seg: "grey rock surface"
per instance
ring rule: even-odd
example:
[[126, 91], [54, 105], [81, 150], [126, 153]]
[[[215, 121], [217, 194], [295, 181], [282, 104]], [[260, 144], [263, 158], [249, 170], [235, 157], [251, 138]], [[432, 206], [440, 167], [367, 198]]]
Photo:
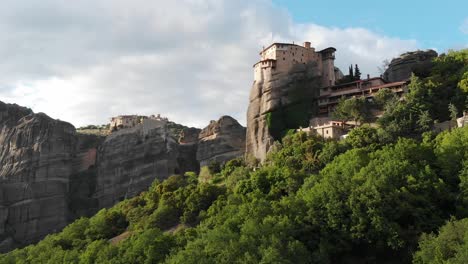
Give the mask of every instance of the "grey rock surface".
[[384, 78], [389, 82], [394, 82], [408, 80], [413, 72], [418, 75], [424, 75], [428, 74], [432, 66], [432, 60], [438, 56], [437, 52], [433, 50], [422, 51], [418, 50], [418, 51], [404, 53], [397, 58], [392, 59], [388, 67], [384, 73]]
[[163, 180], [174, 174], [182, 174], [188, 171], [199, 172], [200, 163], [205, 164], [212, 160], [223, 162], [243, 155], [245, 147], [245, 128], [231, 117], [223, 117], [210, 125], [202, 131], [194, 128], [184, 130], [179, 142], [174, 138], [166, 122], [160, 122], [149, 119], [134, 127], [119, 130], [106, 137], [94, 135], [78, 134], [72, 124], [53, 119], [42, 113], [34, 114], [30, 109], [0, 102], [0, 252], [4, 252], [39, 241], [48, 234], [57, 232], [78, 217], [92, 215], [102, 208], [110, 207], [121, 200], [135, 196], [147, 189], [155, 179]]
[[73, 173], [75, 147], [77, 140], [74, 127], [68, 123], [52, 119], [44, 114], [34, 114], [29, 109], [0, 102], [0, 251], [4, 251], [16, 246], [25, 245], [36, 241], [48, 234], [59, 230], [68, 223], [68, 212], [67, 197], [70, 177]]
[[213, 161], [223, 163], [232, 159], [243, 156], [245, 152], [245, 146], [246, 128], [239, 124], [237, 120], [229, 116], [223, 116], [217, 121], [211, 121], [211, 123], [200, 132], [197, 153], [197, 159], [199, 162], [201, 167], [209, 165]]
[[96, 183], [96, 188], [93, 196], [98, 200], [99, 208], [109, 207], [124, 199], [133, 197], [146, 190], [155, 179], [163, 180], [174, 174], [179, 172], [178, 169], [177, 159], [179, 154], [178, 144], [169, 134], [167, 126], [163, 125], [148, 126], [144, 123], [131, 128], [123, 129], [108, 136], [100, 148], [98, 155], [98, 175]]
[[320, 75], [315, 64], [310, 64], [306, 65], [299, 65], [287, 74], [277, 74], [265, 75], [265, 79], [254, 83], [251, 89], [247, 114], [246, 154], [252, 156], [261, 161], [265, 160], [268, 152], [275, 140], [269, 131], [267, 119], [269, 113], [285, 108], [296, 103], [296, 100], [302, 100], [303, 98], [295, 98], [290, 94], [295, 90], [299, 89], [306, 93], [310, 101], [311, 107], [314, 103], [313, 98], [317, 97], [319, 92]]

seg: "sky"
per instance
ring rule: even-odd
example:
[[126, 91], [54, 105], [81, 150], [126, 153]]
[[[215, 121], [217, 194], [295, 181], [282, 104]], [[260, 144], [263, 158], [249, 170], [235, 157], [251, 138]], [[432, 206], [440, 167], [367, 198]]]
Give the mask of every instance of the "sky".
[[36, 112], [44, 112], [54, 118], [67, 121], [77, 126], [108, 123], [110, 117], [123, 114], [161, 114], [178, 123], [202, 128], [223, 115], [230, 115], [244, 124], [253, 74], [252, 65], [258, 61], [261, 48], [277, 41], [301, 43], [309, 40], [318, 50], [331, 46], [337, 48], [335, 65], [346, 71], [349, 64], [358, 64], [363, 74], [379, 75], [378, 67], [385, 58], [389, 60], [407, 51], [432, 48], [440, 53], [452, 49], [468, 48], [468, 1], [462, 1], [382, 1], [336, 1], [332, 4], [301, 0], [252, 0], [246, 1], [224, 0], [79, 0], [75, 1], [59, 0], [28, 1], [24, 0], [3, 0], [0, 15], [0, 101], [31, 107]]

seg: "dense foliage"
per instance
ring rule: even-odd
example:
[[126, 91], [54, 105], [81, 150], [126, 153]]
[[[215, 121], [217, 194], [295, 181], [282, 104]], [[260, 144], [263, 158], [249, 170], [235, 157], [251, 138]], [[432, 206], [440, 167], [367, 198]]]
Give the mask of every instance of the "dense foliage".
[[[434, 235], [424, 235], [419, 243], [421, 234], [435, 232], [451, 217], [462, 219], [467, 216], [468, 127], [442, 133], [433, 139], [429, 134], [421, 141], [405, 138], [388, 143], [381, 143], [375, 128], [365, 126], [355, 130], [345, 141], [326, 141], [300, 133], [286, 136], [281, 144], [277, 145], [262, 167], [249, 167], [241, 159], [228, 162], [212, 180], [200, 181], [196, 174], [176, 175], [160, 183], [156, 181], [147, 191], [136, 197], [122, 202], [109, 209], [104, 209], [91, 218], [81, 218], [64, 229], [61, 233], [50, 235], [38, 244], [0, 256], [0, 263], [260, 263], [361, 263], [368, 262], [409, 263], [415, 253], [417, 263], [430, 263], [431, 254], [441, 254], [438, 258], [461, 258], [466, 250], [465, 237], [446, 228], [441, 230], [441, 238]], [[442, 245], [446, 239], [456, 240], [457, 245], [446, 245]], [[441, 247], [438, 253], [431, 249]]]
[[[223, 165], [213, 164], [203, 169], [200, 174], [174, 175], [162, 182], [156, 182], [145, 192], [136, 197], [123, 201], [109, 209], [103, 209], [93, 217], [78, 219], [59, 233], [50, 235], [39, 243], [0, 256], [0, 263], [409, 263], [468, 263], [468, 128], [454, 128], [436, 135], [420, 121], [407, 119], [420, 111], [427, 111], [431, 121], [437, 116], [442, 120], [450, 118], [449, 103], [463, 109], [457, 100], [466, 95], [463, 88], [464, 73], [453, 80], [443, 80], [456, 86], [442, 92], [435, 83], [437, 74], [447, 74], [445, 68], [440, 65], [428, 79], [413, 78], [408, 99], [398, 100], [385, 91], [377, 96], [373, 107], [386, 108], [380, 128], [364, 125], [351, 131], [343, 141], [327, 141], [301, 132], [287, 135], [280, 143], [276, 143], [267, 159], [261, 166], [237, 158]], [[431, 109], [440, 103], [433, 101], [433, 94], [445, 93], [446, 112], [433, 113]], [[440, 60], [457, 61], [459, 54], [450, 54]], [[424, 100], [414, 94], [422, 92]]]

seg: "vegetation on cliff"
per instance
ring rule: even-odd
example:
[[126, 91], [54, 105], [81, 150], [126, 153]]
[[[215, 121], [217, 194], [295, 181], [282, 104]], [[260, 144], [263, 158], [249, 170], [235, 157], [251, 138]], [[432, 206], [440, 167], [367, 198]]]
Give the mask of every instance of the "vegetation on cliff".
[[[288, 86], [286, 95], [281, 101], [282, 106], [268, 113], [267, 114], [267, 124], [269, 132], [275, 140], [281, 140], [289, 130], [301, 127], [308, 127], [309, 121], [317, 111], [317, 106], [313, 103], [318, 96], [318, 92], [321, 79], [307, 71], [303, 76], [299, 75], [292, 78]], [[315, 65], [310, 65], [311, 69], [315, 69]]]
[[[156, 181], [148, 190], [137, 197], [124, 201], [109, 209], [104, 209], [91, 218], [82, 218], [65, 228], [61, 233], [50, 235], [38, 244], [0, 256], [0, 263], [201, 263], [259, 263], [299, 263], [388, 262], [409, 263], [414, 255], [419, 263], [427, 263], [429, 248], [442, 247], [448, 252], [440, 256], [445, 259], [459, 259], [466, 238], [462, 237], [453, 245], [443, 246], [444, 241], [456, 235], [442, 227], [441, 238], [431, 234], [452, 218], [462, 219], [468, 216], [467, 192], [468, 128], [454, 129], [436, 136], [426, 134], [422, 141], [404, 137], [384, 145], [375, 135], [374, 128], [364, 127], [354, 131], [346, 140], [339, 142], [322, 140], [302, 133], [286, 136], [282, 144], [278, 144], [263, 166], [254, 168], [240, 160], [229, 161], [216, 176], [216, 181], [201, 182], [194, 173], [172, 177], [160, 183]], [[120, 241], [108, 240], [128, 231], [130, 237]], [[421, 251], [417, 251], [419, 241]]]
[[134, 198], [123, 201], [109, 209], [104, 209], [91, 218], [81, 218], [65, 228], [62, 232], [48, 236], [42, 242], [0, 256], [0, 263], [412, 263], [466, 263], [468, 258], [468, 127], [452, 129], [436, 135], [426, 126], [422, 114], [431, 120], [449, 120], [452, 115], [448, 105], [452, 104], [461, 111], [465, 108], [466, 94], [463, 85], [467, 75], [454, 66], [461, 57], [466, 68], [466, 51], [450, 53], [437, 62], [432, 75], [423, 79], [414, 78], [407, 99], [399, 101], [382, 94], [377, 101], [386, 110], [379, 129], [365, 125], [352, 131], [346, 139], [341, 141], [327, 141], [301, 132], [285, 136], [281, 143], [277, 143], [262, 166], [237, 159], [226, 163], [220, 170], [214, 169], [203, 172], [203, 179], [193, 173], [172, 176], [162, 182], [156, 182], [145, 192]]

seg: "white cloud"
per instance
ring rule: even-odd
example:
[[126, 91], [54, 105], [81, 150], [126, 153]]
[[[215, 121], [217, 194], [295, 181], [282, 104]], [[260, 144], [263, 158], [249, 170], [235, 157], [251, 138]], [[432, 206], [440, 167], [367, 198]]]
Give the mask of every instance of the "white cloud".
[[459, 28], [462, 33], [464, 34], [468, 34], [468, 17], [466, 17], [463, 21]]
[[416, 41], [387, 37], [362, 28], [333, 28], [312, 24], [295, 24], [290, 15], [267, 0], [242, 1], [192, 0], [173, 1], [115, 0], [93, 0], [73, 1], [47, 0], [24, 3], [14, 0], [7, 0], [6, 8], [0, 9], [0, 88], [0, 100], [21, 104], [77, 125], [105, 123], [113, 115], [134, 113], [143, 114], [161, 113], [173, 120], [184, 124], [202, 127], [223, 114], [229, 114], [244, 123], [250, 88], [253, 79], [252, 66], [258, 59], [258, 50], [272, 41], [297, 41], [310, 40], [318, 49], [333, 46], [338, 48], [336, 65], [346, 68], [351, 63], [359, 63], [362, 73], [376, 74], [381, 61], [418, 47]]

